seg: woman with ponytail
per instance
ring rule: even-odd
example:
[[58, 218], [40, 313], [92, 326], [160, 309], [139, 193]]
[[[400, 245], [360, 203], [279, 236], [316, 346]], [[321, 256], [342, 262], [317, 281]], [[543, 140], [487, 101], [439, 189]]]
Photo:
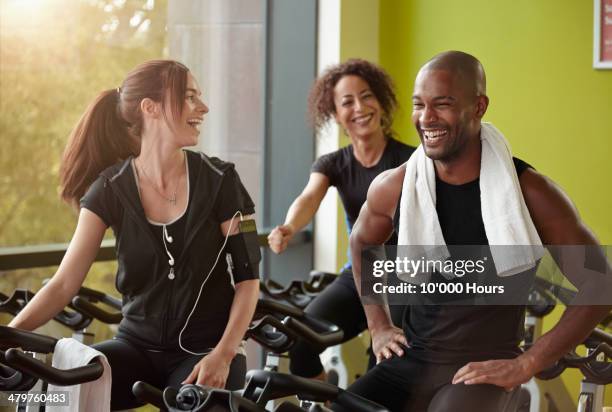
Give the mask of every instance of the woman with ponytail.
[[197, 145], [200, 126], [209, 108], [201, 101], [201, 92], [195, 79], [185, 66], [175, 61], [155, 60], [144, 63], [132, 70], [118, 88], [104, 91], [90, 104], [72, 132], [61, 165], [62, 199], [80, 210], [76, 230], [62, 263], [53, 277], [11, 323], [13, 327], [32, 330], [44, 324], [69, 303], [80, 287], [96, 255], [107, 227], [111, 227], [115, 235], [118, 264], [116, 286], [123, 296], [123, 318], [115, 338], [93, 346], [106, 355], [112, 370], [111, 409], [127, 409], [140, 405], [131, 392], [132, 383], [141, 380], [161, 388], [188, 382], [235, 390], [243, 387], [246, 364], [242, 340], [257, 301], [259, 282], [255, 263], [250, 270], [231, 269], [222, 254], [238, 233], [238, 221], [254, 213], [254, 205], [232, 164], [183, 148]]

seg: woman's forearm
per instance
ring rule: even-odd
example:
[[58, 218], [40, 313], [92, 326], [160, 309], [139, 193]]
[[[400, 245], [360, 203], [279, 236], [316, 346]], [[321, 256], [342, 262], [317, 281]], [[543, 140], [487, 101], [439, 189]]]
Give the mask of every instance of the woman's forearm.
[[308, 224], [313, 218], [320, 204], [320, 200], [319, 202], [309, 196], [300, 195], [293, 202], [288, 210], [284, 225], [291, 225], [294, 232], [298, 232]]
[[74, 295], [57, 284], [57, 282], [51, 281], [39, 291], [26, 306], [9, 324], [9, 326], [30, 331], [34, 330], [43, 325], [51, 319], [65, 307], [70, 301]]
[[294, 231], [297, 232], [307, 225], [313, 218], [329, 188], [329, 178], [323, 174], [314, 172], [310, 176], [309, 181], [302, 192], [292, 203], [287, 213], [285, 221], [285, 225], [291, 225]]
[[222, 337], [215, 349], [222, 352], [228, 356], [233, 358], [240, 343], [243, 339], [247, 329], [252, 319], [259, 295], [259, 279], [253, 279], [238, 283], [235, 287], [235, 293], [231, 307], [229, 319]]

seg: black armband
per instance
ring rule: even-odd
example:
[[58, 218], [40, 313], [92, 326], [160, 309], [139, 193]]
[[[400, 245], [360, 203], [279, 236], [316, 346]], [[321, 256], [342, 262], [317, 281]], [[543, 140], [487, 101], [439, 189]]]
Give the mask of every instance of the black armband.
[[259, 263], [262, 257], [258, 240], [258, 236], [255, 221], [251, 219], [239, 222], [239, 233], [229, 237], [227, 243], [227, 250], [231, 256], [232, 268], [232, 272], [234, 276], [234, 282], [238, 282], [250, 279], [257, 279], [259, 276]]

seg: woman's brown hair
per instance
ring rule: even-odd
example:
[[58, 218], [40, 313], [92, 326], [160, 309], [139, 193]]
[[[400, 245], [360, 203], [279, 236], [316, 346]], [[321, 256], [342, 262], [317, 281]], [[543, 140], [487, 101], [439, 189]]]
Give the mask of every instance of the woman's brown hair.
[[359, 76], [367, 83], [379, 102], [383, 110], [382, 125], [385, 134], [391, 134], [391, 127], [394, 113], [398, 105], [391, 77], [380, 67], [368, 61], [361, 59], [350, 59], [345, 62], [326, 69], [324, 73], [316, 79], [310, 91], [308, 102], [308, 110], [311, 123], [318, 130], [334, 117], [336, 110], [334, 102], [334, 88], [341, 78], [348, 75]]
[[76, 208], [80, 199], [102, 170], [132, 155], [138, 155], [140, 151], [140, 137], [142, 132], [143, 122], [140, 104], [143, 99], [148, 98], [161, 104], [163, 109], [169, 107], [173, 116], [177, 118], [181, 116], [186, 89], [188, 69], [181, 63], [169, 60], [152, 60], [138, 66], [129, 72], [119, 88], [106, 90], [99, 94], [87, 108], [71, 133], [64, 152], [60, 171], [61, 197]]

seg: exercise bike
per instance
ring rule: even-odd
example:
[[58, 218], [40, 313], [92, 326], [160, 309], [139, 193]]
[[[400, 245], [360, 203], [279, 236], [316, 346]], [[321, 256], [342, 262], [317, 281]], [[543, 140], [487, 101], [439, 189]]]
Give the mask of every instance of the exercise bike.
[[[583, 343], [587, 350], [587, 355], [582, 357], [578, 355], [573, 351], [567, 354], [553, 366], [539, 373], [522, 387], [519, 412], [545, 412], [568, 411], [574, 408], [574, 403], [560, 379], [555, 379], [567, 368], [579, 368], [583, 375], [577, 410], [581, 412], [602, 411], [605, 385], [612, 383], [612, 358], [610, 350], [612, 346], [612, 336], [604, 331], [596, 328]], [[525, 322], [525, 348], [528, 349], [542, 333], [542, 318], [552, 312], [558, 300], [565, 304], [569, 304], [575, 296], [576, 292], [560, 287], [540, 278], [536, 278], [535, 287], [530, 298], [532, 304], [527, 306], [527, 316]]]
[[0, 390], [6, 393], [13, 392], [35, 391], [39, 398], [18, 396], [15, 403], [17, 411], [36, 411], [41, 412], [45, 410], [45, 404], [50, 401], [57, 402], [67, 405], [71, 400], [57, 396], [45, 396], [47, 384], [59, 386], [70, 386], [93, 381], [102, 376], [104, 370], [102, 364], [97, 361], [81, 367], [64, 370], [57, 369], [45, 363], [43, 359], [53, 352], [58, 340], [51, 337], [0, 325]]
[[[303, 309], [320, 293], [330, 284], [337, 279], [338, 275], [326, 272], [316, 271], [311, 271], [308, 280], [295, 280], [284, 286], [270, 279], [260, 282], [260, 289], [265, 296], [277, 301], [288, 304], [297, 308]], [[320, 358], [329, 381], [345, 389], [350, 383], [348, 366], [344, 361], [343, 356], [346, 352], [346, 346], [337, 345], [327, 347], [321, 354]]]
[[[252, 412], [275, 411], [280, 412], [301, 411], [329, 411], [322, 403], [334, 401], [346, 408], [357, 412], [376, 411], [387, 411], [383, 407], [331, 384], [299, 377], [278, 372], [278, 357], [291, 348], [298, 338], [323, 347], [336, 344], [342, 340], [342, 332], [334, 325], [310, 317], [300, 309], [274, 301], [259, 299], [253, 323], [248, 330], [246, 336], [256, 341], [268, 351], [266, 366], [264, 370], [250, 371], [247, 375], [247, 384], [243, 390], [231, 391], [208, 388], [197, 385], [185, 385], [178, 389], [169, 387], [162, 391], [143, 382], [137, 382], [132, 389], [135, 396], [143, 401], [173, 412], [180, 411], [215, 411]], [[282, 398], [297, 397], [300, 401], [300, 405]]]

